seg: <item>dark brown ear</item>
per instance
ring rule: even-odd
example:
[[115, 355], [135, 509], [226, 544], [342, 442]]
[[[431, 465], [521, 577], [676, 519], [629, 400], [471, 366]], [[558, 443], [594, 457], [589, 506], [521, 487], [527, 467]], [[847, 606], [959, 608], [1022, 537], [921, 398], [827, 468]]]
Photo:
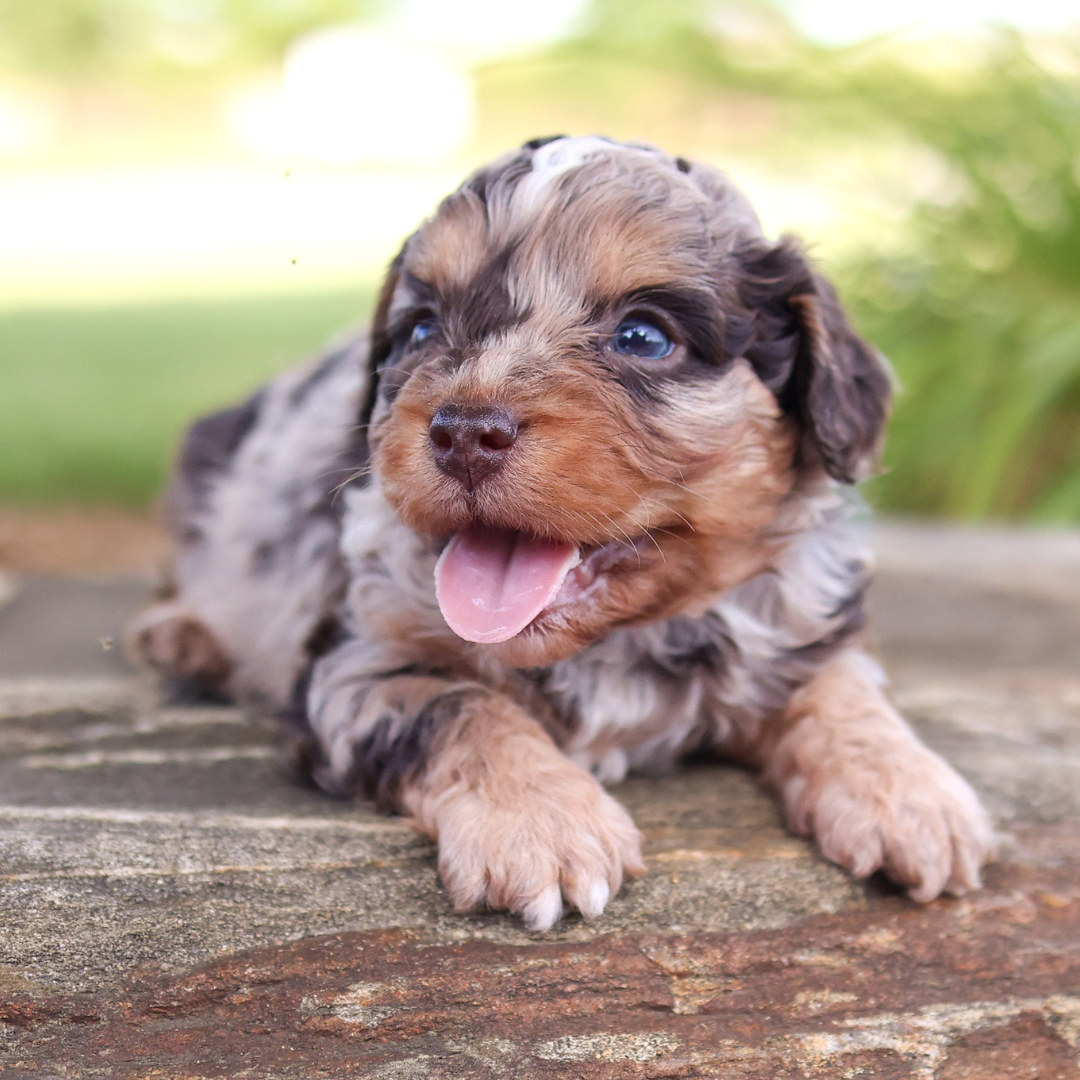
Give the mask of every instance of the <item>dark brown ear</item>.
[[367, 366], [367, 382], [361, 411], [360, 422], [365, 428], [370, 422], [378, 396], [378, 370], [389, 356], [393, 347], [388, 325], [389, 311], [400, 276], [405, 250], [404, 245], [390, 265], [380, 290], [373, 317]]
[[885, 359], [852, 331], [832, 285], [813, 269], [797, 241], [787, 237], [778, 245], [756, 244], [737, 253], [740, 267], [739, 294], [753, 327], [752, 341], [742, 352], [765, 384], [771, 389], [786, 412], [797, 418], [804, 433], [802, 456], [805, 462], [819, 461], [833, 478], [851, 484], [870, 473], [881, 444], [891, 396], [891, 378]]

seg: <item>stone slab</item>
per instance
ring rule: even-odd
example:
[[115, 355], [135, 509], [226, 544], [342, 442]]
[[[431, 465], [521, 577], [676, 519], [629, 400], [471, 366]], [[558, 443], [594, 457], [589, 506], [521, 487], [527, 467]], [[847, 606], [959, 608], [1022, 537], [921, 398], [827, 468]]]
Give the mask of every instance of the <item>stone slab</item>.
[[[0, 906], [11, 913], [0, 930], [2, 961], [39, 981], [71, 989], [98, 989], [134, 967], [174, 971], [223, 953], [318, 932], [407, 928], [437, 940], [467, 937], [522, 943], [540, 939], [501, 915], [453, 915], [437, 883], [432, 845], [400, 821], [376, 815], [366, 806], [333, 800], [295, 785], [279, 765], [270, 729], [230, 709], [150, 709], [130, 704], [99, 712], [70, 710], [11, 716], [0, 722], [0, 792]], [[678, 931], [774, 928], [806, 915], [862, 903], [862, 889], [783, 830], [775, 804], [748, 774], [730, 767], [702, 765], [666, 779], [635, 778], [616, 790], [646, 834], [650, 873], [626, 889], [597, 924], [568, 919], [556, 936], [576, 941], [646, 927]], [[163, 951], [158, 931], [168, 926], [168, 949]]]
[[131, 673], [119, 645], [124, 622], [148, 597], [152, 579], [137, 575], [84, 579], [53, 576], [8, 577], [6, 596], [0, 595], [0, 678], [32, 676], [105, 676]]
[[874, 598], [879, 646], [894, 675], [897, 701], [928, 743], [947, 756], [979, 789], [1002, 834], [1002, 855], [979, 894], [916, 906], [879, 879], [857, 884], [784, 831], [774, 802], [746, 772], [717, 763], [697, 762], [666, 778], [634, 778], [616, 790], [645, 832], [647, 869], [593, 925], [571, 917], [549, 935], [532, 935], [512, 918], [495, 914], [454, 915], [437, 883], [432, 845], [403, 822], [295, 785], [278, 761], [280, 731], [232, 709], [168, 705], [97, 639], [113, 637], [146, 581], [22, 578], [0, 621], [0, 1077], [659, 1077], [832, 1078], [861, 1076], [953, 1080], [1080, 1080], [1080, 607], [1030, 568], [1044, 556], [1059, 579], [1071, 581], [1070, 543], [1025, 544], [994, 533], [966, 571], [957, 534], [915, 530], [886, 560]]
[[583, 942], [544, 941], [526, 945], [477, 940], [438, 944], [398, 930], [313, 937], [220, 960], [178, 977], [136, 975], [109, 993], [42, 995], [29, 983], [12, 983], [0, 1014], [7, 1022], [7, 1055], [13, 1069], [61, 1077], [195, 1077], [544, 1078], [705, 1077], [774, 1080], [868, 1076], [920, 1080], [1077, 1080], [1080, 1012], [1080, 876], [1072, 860], [1066, 869], [995, 868], [984, 891], [970, 899], [921, 906], [882, 896], [868, 910], [807, 918], [794, 927], [737, 934], [621, 933]]

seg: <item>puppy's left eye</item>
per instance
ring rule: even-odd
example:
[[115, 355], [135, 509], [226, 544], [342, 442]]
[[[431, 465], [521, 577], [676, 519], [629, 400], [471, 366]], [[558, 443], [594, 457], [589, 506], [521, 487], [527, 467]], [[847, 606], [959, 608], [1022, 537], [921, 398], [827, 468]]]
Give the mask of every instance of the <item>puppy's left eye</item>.
[[614, 335], [612, 346], [615, 352], [643, 359], [657, 360], [665, 358], [674, 350], [674, 344], [666, 332], [654, 324], [642, 318], [633, 317], [622, 320]]
[[428, 318], [422, 320], [415, 324], [408, 340], [408, 348], [416, 348], [432, 335], [435, 331], [435, 319]]

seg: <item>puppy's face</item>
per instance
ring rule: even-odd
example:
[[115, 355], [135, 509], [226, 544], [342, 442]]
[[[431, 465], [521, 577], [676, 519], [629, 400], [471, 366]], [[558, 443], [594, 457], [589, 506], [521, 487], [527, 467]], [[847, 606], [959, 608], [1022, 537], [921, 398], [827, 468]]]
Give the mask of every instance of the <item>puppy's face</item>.
[[[560, 139], [513, 155], [473, 178], [408, 242], [390, 275], [376, 320], [374, 354], [379, 376], [368, 435], [384, 493], [404, 521], [443, 550], [435, 577], [440, 605], [450, 628], [514, 666], [539, 666], [574, 653], [610, 629], [696, 609], [766, 566], [776, 549], [769, 527], [802, 473], [830, 468], [829, 451], [808, 435], [803, 397], [814, 379], [815, 352], [835, 351], [809, 269], [794, 249], [766, 246], [750, 210], [722, 177], [653, 152], [592, 139]], [[864, 457], [877, 439], [877, 430], [857, 436], [843, 451]], [[872, 388], [880, 410], [870, 423], [880, 428], [885, 389]]]

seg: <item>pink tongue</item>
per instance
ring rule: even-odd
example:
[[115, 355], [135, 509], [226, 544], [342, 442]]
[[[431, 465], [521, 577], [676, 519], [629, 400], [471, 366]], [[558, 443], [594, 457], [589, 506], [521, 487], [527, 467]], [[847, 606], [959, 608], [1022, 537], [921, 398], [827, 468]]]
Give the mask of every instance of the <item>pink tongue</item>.
[[557, 594], [567, 573], [581, 560], [577, 549], [573, 544], [544, 540], [521, 532], [494, 529], [477, 525], [455, 535], [441, 555], [435, 567], [436, 596], [446, 624], [459, 636], [466, 640], [479, 643], [496, 643], [510, 639], [527, 626]]

